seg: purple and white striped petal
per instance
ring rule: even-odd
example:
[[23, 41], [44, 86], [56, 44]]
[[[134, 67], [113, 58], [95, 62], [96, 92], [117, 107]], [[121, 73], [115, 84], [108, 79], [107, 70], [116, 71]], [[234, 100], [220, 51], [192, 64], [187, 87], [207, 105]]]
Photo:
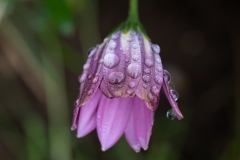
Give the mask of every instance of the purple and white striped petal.
[[126, 128], [131, 111], [132, 103], [133, 98], [118, 98], [110, 99], [104, 96], [102, 96], [101, 101], [98, 108], [97, 115], [97, 130], [98, 136], [102, 146], [102, 150], [105, 151], [111, 147], [117, 142], [124, 132]]
[[102, 95], [101, 91], [98, 89], [92, 99], [89, 101], [84, 105], [81, 108], [80, 114], [78, 119], [77, 136], [79, 138], [83, 137], [89, 133], [93, 130], [95, 129], [96, 125], [96, 117], [98, 105]]
[[144, 101], [137, 97], [135, 97], [134, 100], [134, 127], [138, 141], [143, 149], [146, 150], [147, 150], [151, 134], [153, 123], [154, 112], [153, 112], [145, 105]]
[[139, 142], [138, 143], [138, 138], [137, 138], [135, 129], [134, 124], [134, 115], [135, 115], [134, 111], [134, 107], [130, 107], [132, 108], [131, 111], [130, 117], [125, 131], [125, 136], [128, 143], [132, 148], [133, 149], [137, 152], [140, 152], [141, 146]]

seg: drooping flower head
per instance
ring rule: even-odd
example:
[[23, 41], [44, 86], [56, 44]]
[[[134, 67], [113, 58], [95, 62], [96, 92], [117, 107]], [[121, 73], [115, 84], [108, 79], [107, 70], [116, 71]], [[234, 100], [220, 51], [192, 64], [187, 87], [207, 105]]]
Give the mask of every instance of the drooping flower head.
[[[159, 92], [162, 87], [172, 108], [172, 112], [167, 113], [172, 117], [177, 117], [180, 121], [183, 117], [177, 105], [178, 93], [169, 86], [171, 78], [169, 72], [163, 69], [160, 54], [160, 47], [150, 41], [140, 23], [136, 20], [128, 19], [107, 38], [103, 42], [102, 44], [98, 45], [89, 51], [87, 61], [83, 67], [83, 74], [79, 76], [80, 88], [79, 95], [75, 103], [75, 107], [72, 125], [72, 130], [77, 129], [77, 137], [83, 137], [96, 128], [103, 152], [114, 145], [123, 134], [124, 134], [130, 146], [138, 153], [142, 147], [145, 150], [147, 150], [154, 119], [154, 112], [158, 106], [159, 102]], [[136, 2], [136, 0], [132, 0], [131, 2]]]

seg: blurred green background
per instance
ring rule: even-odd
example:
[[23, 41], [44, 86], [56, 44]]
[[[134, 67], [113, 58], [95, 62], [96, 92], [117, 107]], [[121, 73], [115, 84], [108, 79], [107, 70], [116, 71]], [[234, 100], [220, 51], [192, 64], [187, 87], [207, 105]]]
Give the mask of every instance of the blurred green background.
[[139, 1], [139, 9], [140, 19], [153, 43], [159, 44], [161, 48], [161, 56], [164, 68], [170, 71], [176, 88], [180, 95], [178, 102], [185, 118], [181, 121], [167, 119], [165, 115], [170, 106], [162, 92], [161, 99], [158, 109], [155, 114], [155, 122], [148, 151], [134, 152], [128, 145], [124, 137], [113, 147], [105, 152], [101, 151], [100, 144], [95, 131], [83, 138], [77, 140], [75, 131], [70, 131], [72, 112], [74, 108], [73, 104], [78, 94], [79, 84], [77, 80], [82, 71], [82, 67], [87, 57], [87, 49], [99, 43], [121, 22], [127, 18], [128, 0], [8, 0], [0, 0], [0, 160], [97, 160], [157, 160], [240, 160], [240, 29], [240, 11], [236, 1], [204, 0], [181, 1], [175, 0], [163, 1], [157, 0]]

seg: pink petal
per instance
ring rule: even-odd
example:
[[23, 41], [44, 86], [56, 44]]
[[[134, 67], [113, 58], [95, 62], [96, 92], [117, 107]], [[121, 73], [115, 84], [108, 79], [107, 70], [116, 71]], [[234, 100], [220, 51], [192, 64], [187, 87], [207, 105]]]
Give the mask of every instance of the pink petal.
[[134, 100], [134, 123], [136, 134], [136, 135], [141, 146], [144, 150], [147, 150], [149, 141], [150, 139], [152, 128], [153, 122], [154, 112], [153, 112], [145, 105], [144, 101], [140, 99], [137, 97], [135, 97]]
[[183, 116], [181, 112], [178, 107], [177, 102], [175, 102], [171, 96], [170, 90], [167, 83], [163, 77], [163, 88], [166, 96], [169, 102], [173, 109], [176, 116], [179, 120], [183, 119]]
[[126, 139], [129, 144], [136, 152], [140, 152], [141, 146], [139, 142], [138, 141], [135, 130], [134, 125], [134, 108], [132, 108], [131, 111], [130, 117], [128, 123], [128, 124], [125, 131], [125, 135]]
[[104, 96], [102, 96], [97, 113], [97, 130], [98, 136], [102, 146], [102, 150], [105, 151], [114, 145], [119, 139], [122, 135], [126, 128], [130, 114], [131, 110], [131, 104], [133, 99], [131, 98], [120, 98], [110, 99]]
[[91, 100], [89, 100], [86, 104], [81, 107], [81, 110], [78, 121], [77, 136], [79, 138], [83, 137], [89, 133], [93, 130], [95, 129], [96, 125], [96, 118], [97, 108], [102, 95], [101, 90], [100, 92], [99, 88]]

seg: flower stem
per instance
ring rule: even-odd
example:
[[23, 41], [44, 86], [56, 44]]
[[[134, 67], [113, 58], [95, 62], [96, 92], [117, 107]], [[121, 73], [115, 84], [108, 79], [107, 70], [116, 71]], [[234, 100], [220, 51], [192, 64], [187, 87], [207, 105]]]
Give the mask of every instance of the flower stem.
[[131, 22], [138, 22], [138, 0], [129, 0], [129, 12], [128, 19], [127, 20]]

